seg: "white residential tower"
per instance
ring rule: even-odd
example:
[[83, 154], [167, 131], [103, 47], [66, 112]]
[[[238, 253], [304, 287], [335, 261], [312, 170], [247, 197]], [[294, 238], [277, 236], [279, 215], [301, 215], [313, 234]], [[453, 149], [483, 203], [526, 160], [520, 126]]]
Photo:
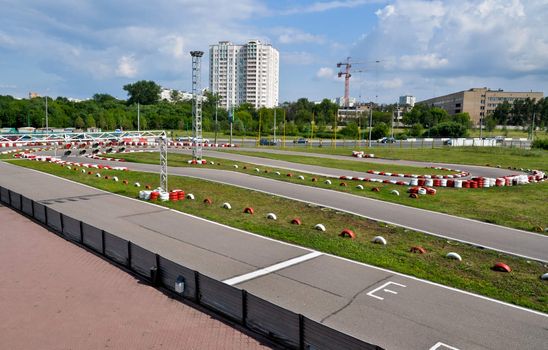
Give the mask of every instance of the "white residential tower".
[[273, 107], [278, 105], [279, 77], [279, 52], [269, 44], [264, 44], [257, 40], [251, 40], [245, 45], [236, 45], [228, 41], [221, 41], [217, 44], [210, 46], [210, 88], [212, 93], [220, 96], [219, 106], [227, 108], [245, 103], [249, 103], [257, 108], [264, 107]]

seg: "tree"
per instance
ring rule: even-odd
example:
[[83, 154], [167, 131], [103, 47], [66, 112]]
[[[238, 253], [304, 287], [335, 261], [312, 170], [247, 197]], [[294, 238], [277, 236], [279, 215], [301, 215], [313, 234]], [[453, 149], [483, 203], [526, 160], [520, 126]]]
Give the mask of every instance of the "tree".
[[497, 120], [491, 115], [486, 118], [486, 130], [489, 132], [493, 132], [491, 131], [495, 130], [497, 124]]
[[85, 124], [83, 119], [79, 116], [75, 119], [74, 124], [74, 126], [79, 129], [81, 129], [83, 128]]
[[467, 134], [467, 129], [464, 125], [454, 122], [444, 122], [435, 126], [430, 129], [430, 133], [432, 137], [453, 137], [451, 138], [465, 137]]
[[128, 94], [129, 98], [127, 102], [129, 106], [130, 105], [135, 103], [139, 103], [145, 105], [155, 104], [159, 101], [161, 89], [162, 88], [153, 81], [148, 81], [142, 80], [134, 83], [125, 85], [123, 88]]
[[371, 134], [371, 138], [374, 139], [379, 139], [387, 136], [389, 132], [389, 128], [387, 124], [381, 122], [376, 125], [372, 128]]
[[424, 130], [421, 124], [419, 123], [415, 123], [409, 130], [409, 134], [410, 136], [419, 137], [423, 134]]
[[86, 117], [85, 124], [88, 128], [92, 128], [96, 127], [96, 122], [93, 116], [92, 115], [88, 115], [88, 117]]

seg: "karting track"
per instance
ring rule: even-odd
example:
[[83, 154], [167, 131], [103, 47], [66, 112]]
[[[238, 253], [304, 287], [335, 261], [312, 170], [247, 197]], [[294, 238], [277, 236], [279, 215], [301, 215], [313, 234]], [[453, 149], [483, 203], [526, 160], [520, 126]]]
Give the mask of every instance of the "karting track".
[[[264, 238], [145, 202], [129, 199], [35, 171], [0, 162], [0, 185], [46, 204], [76, 219], [91, 222], [102, 229], [149, 249], [177, 262], [220, 280], [229, 279], [239, 287], [270, 301], [362, 339], [389, 349], [485, 349], [544, 348], [547, 339], [548, 315], [532, 311], [377, 268]], [[258, 277], [248, 274], [281, 263], [278, 270], [273, 269]]]
[[[188, 176], [237, 186], [270, 193], [293, 199], [336, 209], [384, 222], [389, 223], [438, 236], [452, 239], [495, 250], [544, 262], [548, 262], [548, 236], [449, 215], [377, 200], [345, 193], [285, 182], [239, 173], [212, 169], [168, 167], [169, 174]], [[208, 155], [215, 156], [219, 155], [249, 162], [259, 161], [265, 165], [278, 167], [279, 161], [272, 161], [268, 159], [243, 156], [222, 152], [207, 152]], [[159, 166], [155, 165], [124, 162], [124, 166], [136, 171], [159, 172]], [[119, 162], [97, 161], [87, 158], [68, 157], [68, 160], [74, 160], [88, 163], [98, 163], [120, 166]], [[321, 167], [313, 167], [324, 173], [332, 172], [340, 174], [340, 170]], [[294, 170], [307, 169], [311, 166], [293, 163], [289, 163]], [[503, 169], [487, 168], [494, 171], [504, 171]]]

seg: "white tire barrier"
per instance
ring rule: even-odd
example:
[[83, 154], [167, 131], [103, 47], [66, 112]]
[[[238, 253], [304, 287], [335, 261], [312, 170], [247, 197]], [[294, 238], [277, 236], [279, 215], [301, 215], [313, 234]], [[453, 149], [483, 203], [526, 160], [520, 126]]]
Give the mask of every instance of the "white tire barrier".
[[86, 173], [86, 170], [84, 169], [81, 170], [82, 173]]
[[275, 174], [279, 176], [282, 174], [278, 171], [276, 171]]
[[268, 219], [273, 220], [277, 220], [277, 216], [273, 213], [268, 213], [266, 217]]
[[462, 261], [462, 259], [460, 255], [458, 253], [454, 252], [451, 252], [447, 254], [446, 257], [450, 259], [454, 259], [460, 261]]
[[357, 185], [356, 188], [360, 190], [363, 190], [364, 189], [363, 185]]
[[230, 204], [231, 203], [226, 202], [225, 203], [224, 202], [222, 206], [224, 209], [228, 209], [230, 210], [232, 208]]
[[96, 173], [96, 177], [100, 178], [101, 177], [100, 173]]
[[392, 190], [391, 192], [390, 190], [390, 193], [395, 195], [398, 196], [401, 194], [396, 190]]
[[377, 236], [372, 239], [372, 241], [373, 243], [385, 245], [387, 244], [387, 242], [385, 238], [381, 236]]
[[160, 192], [159, 199], [164, 202], [167, 201], [169, 201], [169, 192]]
[[238, 165], [234, 164], [233, 167], [237, 169], [239, 168]]
[[548, 280], [548, 273], [544, 273], [541, 277], [542, 280]]
[[258, 168], [253, 169], [256, 171], [254, 172], [260, 172], [260, 169]]
[[139, 182], [135, 182], [134, 185], [136, 187], [140, 187], [140, 183]]
[[328, 185], [331, 185], [331, 181], [329, 180], [325, 180], [324, 183]]
[[113, 178], [113, 181], [118, 182], [119, 181], [117, 177], [115, 175]]
[[195, 198], [195, 196], [191, 193], [190, 193], [186, 195], [186, 198], [190, 200], [194, 200]]
[[427, 191], [425, 188], [419, 188], [418, 190], [418, 194], [421, 195], [426, 195]]
[[299, 174], [298, 179], [303, 180], [305, 179], [304, 176], [300, 175]]
[[314, 227], [315, 229], [320, 231], [325, 232], [326, 230], [325, 226], [322, 224], [316, 224]]

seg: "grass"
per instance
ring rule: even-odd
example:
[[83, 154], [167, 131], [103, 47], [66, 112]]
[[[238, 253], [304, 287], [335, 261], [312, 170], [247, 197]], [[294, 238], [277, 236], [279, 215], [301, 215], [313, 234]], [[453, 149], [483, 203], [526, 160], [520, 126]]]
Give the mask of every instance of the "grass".
[[392, 164], [380, 164], [367, 162], [367, 158], [359, 162], [325, 158], [300, 156], [285, 154], [260, 152], [242, 151], [239, 150], [230, 152], [249, 156], [265, 158], [285, 161], [302, 164], [319, 166], [338, 169], [365, 172], [368, 170], [372, 170], [395, 173], [409, 173], [421, 175], [425, 174], [438, 175], [438, 174], [443, 175], [456, 173], [453, 171], [446, 171], [444, 170], [425, 167], [405, 166]]
[[[490, 147], [454, 147], [432, 148], [399, 148], [397, 145], [392, 147], [338, 147], [334, 148], [330, 147], [303, 147], [298, 149], [298, 151], [305, 152], [351, 156], [352, 151], [363, 151], [367, 153], [374, 153], [376, 157], [383, 158], [447, 163], [477, 165], [486, 166], [484, 165], [494, 166], [499, 165], [504, 168], [519, 168], [544, 170], [548, 170], [548, 151], [542, 150], [533, 150], [514, 148]], [[262, 157], [269, 157], [270, 153], [263, 153]], [[286, 148], [289, 151], [294, 149]]]
[[[544, 312], [548, 312], [547, 284], [538, 277], [545, 272], [545, 267], [539, 263], [491, 251], [478, 249], [468, 245], [388, 225], [345, 213], [240, 188], [192, 178], [170, 176], [171, 188], [180, 188], [195, 195], [196, 200], [158, 203], [168, 207], [262, 235], [392, 270]], [[101, 175], [119, 176], [120, 182], [99, 178], [80, 171], [77, 167], [70, 170], [55, 164], [18, 160], [14, 164], [46, 172], [108, 191], [135, 198], [140, 190], [130, 184], [137, 182], [155, 185], [158, 181], [158, 174], [100, 170]], [[509, 274], [490, 270], [494, 263], [500, 261], [505, 262], [514, 270]], [[353, 230], [358, 237], [354, 240], [341, 238], [337, 235], [345, 228]], [[388, 245], [384, 246], [371, 243], [371, 238], [379, 234], [387, 239]], [[428, 253], [422, 255], [409, 252], [409, 247], [417, 245], [425, 247]], [[445, 255], [451, 251], [459, 253], [463, 258], [462, 262], [446, 259]], [[323, 223], [327, 229], [326, 233], [312, 229], [316, 223]], [[266, 219], [267, 212], [274, 212], [279, 217], [276, 222]], [[244, 214], [242, 209], [251, 205], [255, 211], [254, 215]], [[290, 224], [291, 219], [298, 217], [304, 222], [301, 226]], [[232, 211], [220, 208], [223, 202], [232, 203]], [[210, 206], [202, 203], [204, 198], [211, 198], [214, 203]], [[129, 181], [130, 185], [122, 185], [124, 179]]]
[[[340, 181], [331, 179], [332, 185], [323, 183], [327, 178], [319, 176], [291, 171], [292, 177], [275, 175], [277, 170], [284, 176], [290, 171], [268, 167], [260, 167], [260, 172], [255, 171], [256, 165], [221, 159], [208, 158], [209, 161], [214, 161], [216, 165], [199, 165], [203, 167], [234, 171], [310, 186], [334, 190], [405, 205], [468, 218], [523, 230], [538, 232], [544, 232], [544, 228], [548, 227], [548, 207], [545, 202], [548, 197], [548, 182], [510, 187], [497, 187], [481, 189], [468, 189], [438, 188], [436, 196], [422, 196], [419, 200], [410, 198], [404, 193], [407, 187], [396, 185], [349, 180]], [[158, 164], [159, 158], [158, 153], [128, 153], [111, 156], [125, 159], [130, 162]], [[193, 166], [186, 162], [191, 158], [187, 155], [171, 153], [168, 156], [168, 165], [172, 166], [187, 167]], [[401, 195], [397, 197], [389, 192], [394, 189], [398, 190]], [[372, 187], [379, 187], [381, 192], [371, 192]], [[363, 185], [365, 190], [360, 190], [355, 187], [359, 184]], [[299, 175], [304, 176], [306, 180], [298, 180]], [[349, 185], [345, 187], [340, 186], [341, 181]], [[319, 181], [311, 182], [312, 177], [316, 177]], [[234, 168], [234, 164], [238, 165], [238, 169]]]

